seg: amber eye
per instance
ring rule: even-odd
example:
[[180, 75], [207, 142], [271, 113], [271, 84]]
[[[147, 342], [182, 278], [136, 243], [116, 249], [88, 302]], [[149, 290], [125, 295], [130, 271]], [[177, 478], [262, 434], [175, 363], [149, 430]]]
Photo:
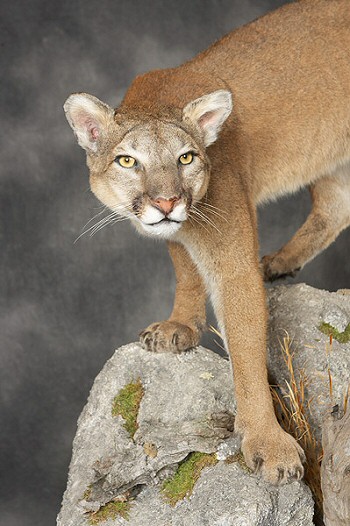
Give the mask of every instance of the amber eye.
[[180, 164], [185, 165], [186, 165], [190, 164], [193, 160], [194, 156], [192, 152], [187, 152], [179, 157], [179, 160]]
[[115, 161], [119, 163], [119, 165], [125, 168], [131, 168], [135, 166], [137, 164], [135, 159], [133, 157], [127, 156], [120, 156], [116, 157]]

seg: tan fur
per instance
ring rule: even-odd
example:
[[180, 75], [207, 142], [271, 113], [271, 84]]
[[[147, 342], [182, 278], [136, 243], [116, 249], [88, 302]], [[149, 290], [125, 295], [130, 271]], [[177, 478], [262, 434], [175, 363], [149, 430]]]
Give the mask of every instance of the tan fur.
[[[350, 222], [350, 4], [348, 0], [307, 0], [288, 5], [228, 35], [192, 60], [177, 68], [150, 72], [135, 79], [113, 119], [109, 108], [90, 96], [72, 96], [64, 108], [81, 144], [87, 149], [93, 191], [109, 207], [124, 206], [137, 228], [144, 229], [140, 219], [160, 213], [149, 207], [157, 196], [169, 200], [176, 195], [187, 219], [180, 225], [169, 220], [165, 226], [171, 255], [176, 269], [177, 285], [174, 309], [169, 320], [151, 325], [141, 334], [141, 341], [149, 350], [179, 352], [196, 345], [205, 324], [205, 287], [209, 294], [233, 364], [235, 393], [237, 404], [236, 429], [243, 435], [242, 448], [248, 465], [274, 484], [302, 476], [302, 452], [292, 437], [282, 431], [276, 420], [268, 387], [266, 365], [266, 314], [265, 295], [258, 258], [256, 208], [257, 204], [309, 185], [314, 207], [306, 222], [287, 245], [274, 255], [265, 257], [262, 262], [265, 280], [293, 273], [327, 246]], [[130, 179], [114, 162], [120, 144], [124, 144], [123, 152], [143, 156], [142, 169], [129, 172]], [[189, 167], [178, 166], [175, 162], [186, 142], [199, 155]], [[84, 117], [91, 102], [97, 107], [92, 120]], [[228, 91], [233, 94], [233, 110], [230, 117]], [[213, 92], [217, 93], [204, 100], [198, 99]], [[219, 138], [206, 149], [220, 131]], [[203, 112], [211, 103], [214, 109]], [[130, 209], [131, 196], [135, 207]]]

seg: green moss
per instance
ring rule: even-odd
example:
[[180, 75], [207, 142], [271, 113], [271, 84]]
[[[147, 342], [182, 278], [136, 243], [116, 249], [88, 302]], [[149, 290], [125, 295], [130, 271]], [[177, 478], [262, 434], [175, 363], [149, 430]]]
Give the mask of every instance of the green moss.
[[350, 322], [347, 326], [343, 332], [340, 332], [334, 327], [330, 324], [325, 322], [322, 322], [319, 327], [319, 330], [323, 333], [329, 336], [332, 335], [334, 339], [341, 343], [346, 343], [350, 341]]
[[118, 516], [128, 520], [130, 508], [130, 502], [126, 501], [112, 501], [101, 507], [97, 512], [89, 514], [89, 524], [92, 525], [98, 524], [109, 519], [115, 520]]
[[175, 474], [163, 483], [162, 492], [165, 498], [170, 505], [174, 506], [178, 501], [190, 496], [191, 495], [196, 482], [200, 476], [201, 472], [205, 467], [215, 465], [217, 461], [215, 454], [210, 454], [198, 452], [193, 452], [182, 462], [180, 464]]
[[85, 491], [83, 495], [83, 499], [87, 501], [90, 499], [92, 491], [92, 485], [90, 484]]
[[112, 409], [112, 415], [115, 416], [120, 415], [125, 421], [124, 427], [132, 439], [138, 427], [137, 418], [140, 404], [144, 394], [144, 390], [140, 378], [136, 382], [127, 384], [118, 394], [113, 400]]

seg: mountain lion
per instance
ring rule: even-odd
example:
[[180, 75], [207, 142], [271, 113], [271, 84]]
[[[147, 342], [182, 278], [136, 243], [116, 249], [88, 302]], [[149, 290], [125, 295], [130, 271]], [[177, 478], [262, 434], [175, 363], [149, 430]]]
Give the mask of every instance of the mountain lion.
[[[267, 379], [266, 358], [266, 333], [267, 313], [263, 281], [293, 274], [333, 241], [350, 222], [350, 0], [307, 0], [289, 4], [229, 34], [190, 61], [176, 68], [148, 72], [135, 79], [116, 111], [90, 94], [71, 94], [64, 106], [67, 118], [81, 146], [86, 150], [92, 191], [112, 211], [108, 220], [112, 222], [121, 216], [130, 218], [137, 230], [149, 236], [166, 239], [175, 268], [177, 284], [174, 307], [169, 320], [154, 323], [141, 333], [141, 343], [149, 351], [179, 353], [197, 345], [205, 325], [205, 299], [209, 293], [234, 370], [234, 385], [237, 404], [236, 429], [242, 436], [242, 449], [247, 465], [275, 484], [302, 477], [304, 455], [297, 442], [280, 428], [275, 416]], [[305, 223], [285, 246], [259, 263], [256, 210], [257, 205], [308, 185], [314, 206]]]

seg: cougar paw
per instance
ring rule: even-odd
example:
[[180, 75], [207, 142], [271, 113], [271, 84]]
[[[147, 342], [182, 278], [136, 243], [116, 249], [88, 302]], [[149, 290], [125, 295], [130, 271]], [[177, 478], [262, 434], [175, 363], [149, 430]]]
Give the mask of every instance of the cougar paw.
[[190, 349], [198, 345], [200, 336], [199, 331], [197, 332], [188, 326], [174, 321], [161, 321], [163, 322], [153, 323], [140, 333], [140, 341], [143, 347], [148, 351], [162, 353], [166, 352], [175, 353], [180, 353]]
[[304, 469], [302, 464], [305, 460], [304, 452], [292, 436], [286, 433], [279, 426], [273, 435], [271, 430], [264, 432], [250, 434], [246, 434], [243, 439], [241, 448], [247, 465], [255, 474], [260, 474], [266, 481], [276, 485], [280, 485], [285, 484], [294, 480], [299, 480], [303, 477]]
[[295, 277], [297, 273], [301, 267], [293, 268], [289, 268], [283, 258], [277, 254], [268, 255], [264, 256], [261, 261], [261, 266], [262, 268], [264, 281], [268, 282], [272, 282], [278, 279], [282, 279], [288, 277]]

